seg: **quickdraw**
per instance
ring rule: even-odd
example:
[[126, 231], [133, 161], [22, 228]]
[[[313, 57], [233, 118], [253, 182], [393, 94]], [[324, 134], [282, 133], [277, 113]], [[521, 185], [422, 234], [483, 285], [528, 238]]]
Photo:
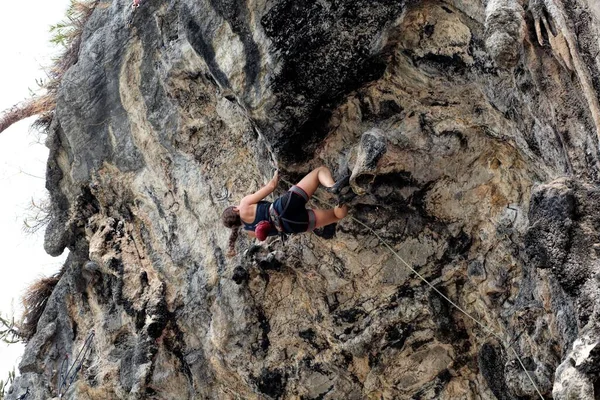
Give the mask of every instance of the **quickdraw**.
[[68, 355], [65, 355], [60, 367], [59, 374], [58, 397], [62, 398], [66, 393], [76, 378], [78, 373], [81, 369], [86, 358], [91, 352], [91, 346], [92, 340], [95, 335], [95, 330], [92, 330], [86, 339], [82, 347], [70, 367], [68, 367]]

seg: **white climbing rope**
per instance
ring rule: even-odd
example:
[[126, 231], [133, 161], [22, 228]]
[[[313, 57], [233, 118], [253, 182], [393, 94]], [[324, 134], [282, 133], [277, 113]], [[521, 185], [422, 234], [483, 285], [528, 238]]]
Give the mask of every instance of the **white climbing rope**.
[[[445, 295], [408, 263], [373, 229], [366, 224], [351, 215], [347, 215], [348, 218], [364, 227], [378, 239], [387, 249], [424, 283], [456, 309], [473, 321], [485, 331], [491, 335], [499, 341], [508, 352], [509, 348], [514, 354], [520, 365], [539, 396], [541, 400], [545, 400], [538, 387], [516, 351], [512, 346], [512, 344], [508, 345], [502, 337], [485, 324], [473, 316]], [[312, 198], [314, 198], [323, 204], [330, 207], [333, 205], [313, 194]], [[291, 186], [293, 186], [293, 184], [286, 180], [281, 178], [282, 181]]]

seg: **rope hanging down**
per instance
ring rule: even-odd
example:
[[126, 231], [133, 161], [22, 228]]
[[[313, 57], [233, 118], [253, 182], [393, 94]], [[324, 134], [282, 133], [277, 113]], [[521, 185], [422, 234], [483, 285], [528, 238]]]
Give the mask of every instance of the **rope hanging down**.
[[[358, 219], [350, 215], [347, 216], [347, 217], [364, 227], [378, 239], [387, 249], [424, 283], [436, 293], [456, 309], [473, 321], [484, 330], [499, 341], [507, 351], [511, 350], [539, 396], [541, 400], [545, 400], [538, 387], [516, 351], [512, 346], [512, 344], [508, 344], [502, 337], [482, 322], [473, 316], [445, 295], [409, 264], [373, 229]], [[313, 197], [321, 203], [330, 207], [333, 205], [313, 194]], [[291, 186], [293, 186], [293, 184], [286, 180], [281, 178], [282, 181]]]

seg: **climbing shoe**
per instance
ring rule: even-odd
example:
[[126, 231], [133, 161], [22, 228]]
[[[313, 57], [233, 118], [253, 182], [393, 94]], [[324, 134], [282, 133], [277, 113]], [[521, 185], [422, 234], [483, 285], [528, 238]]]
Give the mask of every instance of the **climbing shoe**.
[[349, 185], [350, 175], [347, 175], [340, 179], [331, 187], [326, 188], [327, 192], [337, 195], [341, 193], [342, 189], [343, 189]]
[[347, 204], [357, 196], [357, 194], [353, 191], [351, 187], [348, 186], [339, 192], [337, 196], [336, 206], [339, 207], [344, 206], [342, 205]]
[[332, 238], [335, 237], [337, 224], [336, 223], [332, 223], [323, 227], [317, 228], [313, 230], [313, 233], [318, 236], [322, 238], [327, 240]]

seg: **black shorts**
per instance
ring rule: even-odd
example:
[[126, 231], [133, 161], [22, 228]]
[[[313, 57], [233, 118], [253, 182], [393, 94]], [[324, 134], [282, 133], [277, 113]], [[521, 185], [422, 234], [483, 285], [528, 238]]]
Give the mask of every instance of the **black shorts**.
[[301, 188], [294, 185], [287, 193], [276, 200], [273, 206], [279, 215], [284, 229], [286, 233], [298, 233], [312, 231], [316, 225], [316, 216], [313, 210], [305, 208], [309, 198], [306, 192]]

